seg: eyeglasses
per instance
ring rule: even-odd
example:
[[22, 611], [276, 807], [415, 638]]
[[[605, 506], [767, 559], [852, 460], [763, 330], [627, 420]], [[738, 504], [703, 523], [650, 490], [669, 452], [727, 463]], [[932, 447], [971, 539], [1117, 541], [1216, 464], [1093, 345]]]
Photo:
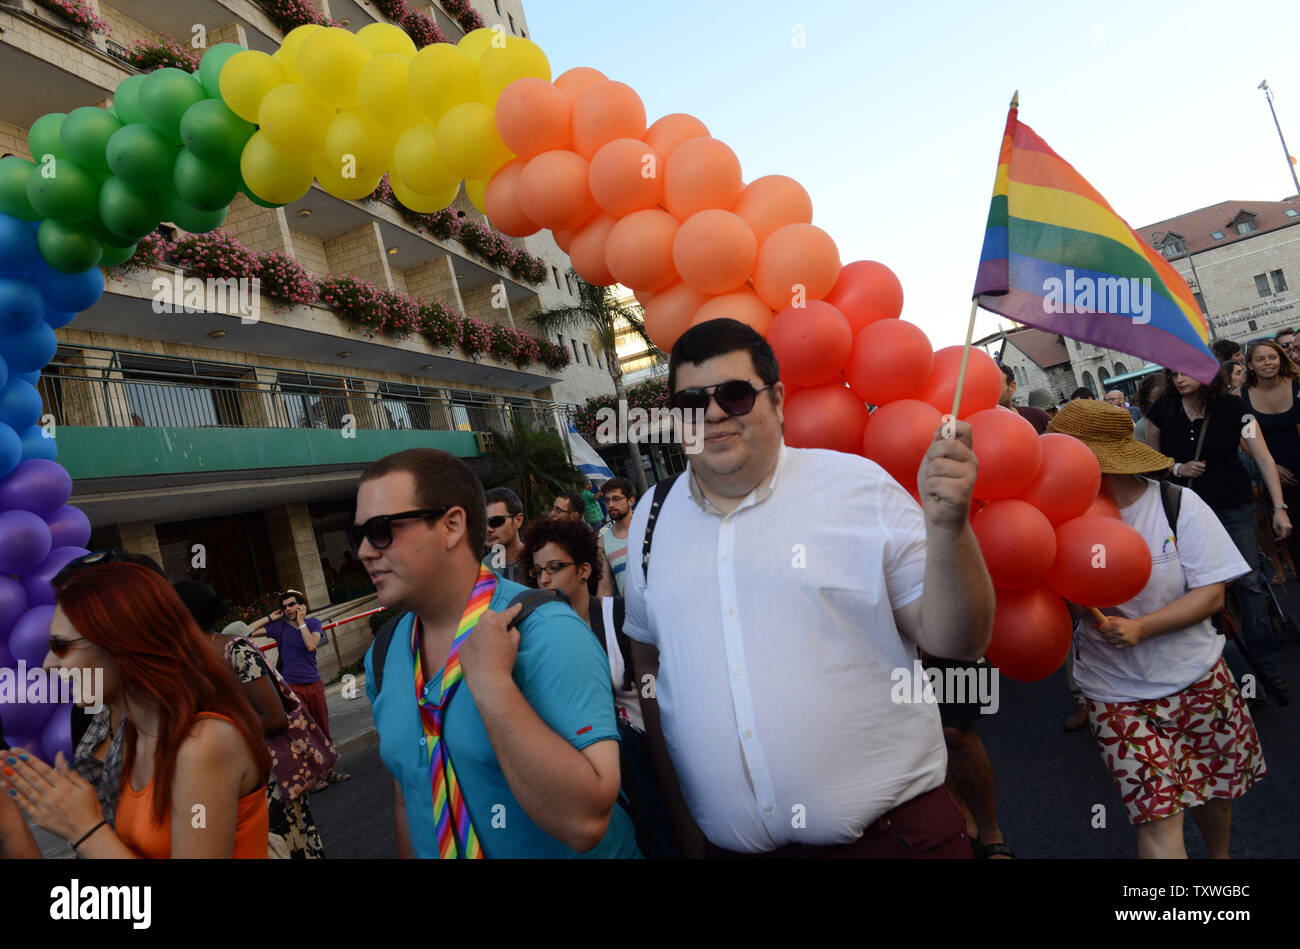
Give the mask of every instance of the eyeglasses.
[[562, 570], [569, 566], [576, 566], [575, 562], [563, 562], [553, 561], [543, 565], [534, 565], [528, 572], [531, 577], [536, 578], [540, 576], [543, 571], [552, 576], [556, 575]]
[[354, 550], [359, 550], [363, 541], [368, 540], [377, 551], [388, 548], [393, 541], [392, 526], [393, 521], [415, 518], [438, 520], [450, 510], [450, 505], [427, 509], [420, 509], [388, 515], [381, 515], [371, 518], [363, 524], [348, 526], [345, 531], [346, 538]]
[[685, 411], [707, 411], [711, 397], [715, 401], [721, 410], [729, 416], [744, 416], [752, 410], [758, 393], [771, 388], [769, 384], [756, 389], [750, 382], [743, 380], [731, 380], [714, 386], [682, 389], [674, 393], [671, 398], [671, 407]]
[[490, 528], [494, 529], [498, 528], [512, 518], [508, 515], [496, 515], [488, 518], [487, 523]]
[[[83, 555], [68, 562], [50, 581], [51, 585], [57, 588], [69, 577], [80, 570], [88, 567], [102, 564], [122, 562], [120, 552], [115, 550], [104, 550]], [[56, 652], [56, 656], [62, 654]]]
[[67, 654], [73, 644], [87, 641], [84, 637], [68, 640], [61, 639], [51, 636], [48, 640], [49, 651], [54, 655], [61, 658]]

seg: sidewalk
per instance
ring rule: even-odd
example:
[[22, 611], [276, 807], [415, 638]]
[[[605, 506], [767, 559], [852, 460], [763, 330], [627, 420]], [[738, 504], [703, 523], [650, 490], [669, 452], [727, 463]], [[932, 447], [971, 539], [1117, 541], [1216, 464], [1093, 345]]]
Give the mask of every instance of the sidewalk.
[[[370, 705], [365, 692], [365, 672], [349, 677], [348, 676], [326, 687], [326, 697], [329, 716], [330, 732], [340, 759], [352, 753], [378, 744], [378, 736], [373, 723]], [[343, 693], [345, 686], [352, 697], [345, 697]]]

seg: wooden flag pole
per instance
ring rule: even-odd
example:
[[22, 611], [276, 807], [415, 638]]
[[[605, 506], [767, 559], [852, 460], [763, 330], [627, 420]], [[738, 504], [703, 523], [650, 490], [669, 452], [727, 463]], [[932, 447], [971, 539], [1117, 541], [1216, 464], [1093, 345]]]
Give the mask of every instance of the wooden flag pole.
[[966, 337], [954, 397], [954, 401], [951, 416], [953, 420], [957, 419], [968, 363], [978, 305], [977, 299], [973, 299]]

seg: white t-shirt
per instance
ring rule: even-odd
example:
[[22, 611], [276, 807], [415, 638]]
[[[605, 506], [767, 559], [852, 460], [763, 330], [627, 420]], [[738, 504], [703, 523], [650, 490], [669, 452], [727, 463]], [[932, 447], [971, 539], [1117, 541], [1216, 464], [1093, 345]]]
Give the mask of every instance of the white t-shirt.
[[[1165, 514], [1158, 482], [1148, 480], [1147, 489], [1131, 506], [1121, 509], [1122, 520], [1147, 539], [1153, 563], [1150, 580], [1136, 598], [1103, 613], [1133, 618], [1151, 614], [1181, 597], [1189, 589], [1236, 579], [1250, 570], [1215, 513], [1192, 490], [1182, 490], [1176, 544]], [[1106, 642], [1089, 617], [1075, 623], [1075, 676], [1078, 687], [1091, 699], [1107, 703], [1129, 702], [1167, 697], [1201, 679], [1219, 659], [1225, 643], [1208, 618], [1187, 629], [1146, 639], [1129, 648], [1117, 649]]]

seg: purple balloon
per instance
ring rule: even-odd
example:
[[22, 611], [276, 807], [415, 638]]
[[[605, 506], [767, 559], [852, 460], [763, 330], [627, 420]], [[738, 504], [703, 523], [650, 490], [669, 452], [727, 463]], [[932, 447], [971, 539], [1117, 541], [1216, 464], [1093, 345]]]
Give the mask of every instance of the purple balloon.
[[[8, 729], [7, 716], [5, 717], [6, 724], [5, 741], [13, 748], [21, 748], [30, 751], [35, 751], [40, 748], [41, 741], [39, 732], [33, 735], [24, 735]], [[1, 709], [8, 708], [8, 705], [0, 708]]]
[[0, 510], [20, 510], [33, 512], [43, 517], [51, 514], [68, 503], [72, 490], [72, 479], [66, 470], [56, 462], [42, 458], [32, 458], [17, 465], [10, 474], [0, 481]]
[[66, 546], [54, 548], [37, 568], [23, 577], [23, 584], [30, 606], [54, 605], [55, 601], [55, 592], [50, 580], [70, 561], [88, 553], [86, 548]]
[[46, 517], [47, 526], [51, 529], [52, 547], [63, 547], [68, 546], [85, 547], [89, 541], [92, 528], [89, 519], [80, 509], [70, 505], [64, 505]]
[[0, 638], [0, 669], [9, 668], [14, 668], [16, 665], [16, 661], [9, 649], [7, 643], [7, 637]]
[[[20, 702], [0, 704], [0, 716], [7, 732], [11, 730], [21, 735], [30, 736], [22, 746], [31, 750], [39, 751], [41, 747], [41, 730], [57, 705], [52, 703], [25, 702]], [[27, 682], [19, 683], [20, 688], [27, 688]]]
[[11, 577], [0, 575], [0, 646], [3, 644], [13, 626], [21, 615], [27, 610], [28, 606], [26, 593], [23, 585]]
[[70, 763], [72, 759], [71, 722], [73, 703], [68, 702], [57, 705], [42, 729], [41, 736], [41, 756], [47, 764], [54, 765], [57, 752], [62, 751]]
[[0, 514], [0, 574], [26, 574], [40, 565], [49, 554], [52, 546], [50, 530], [43, 519], [36, 514], [25, 510], [7, 510]]
[[15, 660], [24, 660], [29, 668], [42, 666], [48, 650], [48, 641], [51, 620], [54, 612], [54, 606], [42, 605], [31, 608], [15, 623], [9, 636], [8, 647]]

